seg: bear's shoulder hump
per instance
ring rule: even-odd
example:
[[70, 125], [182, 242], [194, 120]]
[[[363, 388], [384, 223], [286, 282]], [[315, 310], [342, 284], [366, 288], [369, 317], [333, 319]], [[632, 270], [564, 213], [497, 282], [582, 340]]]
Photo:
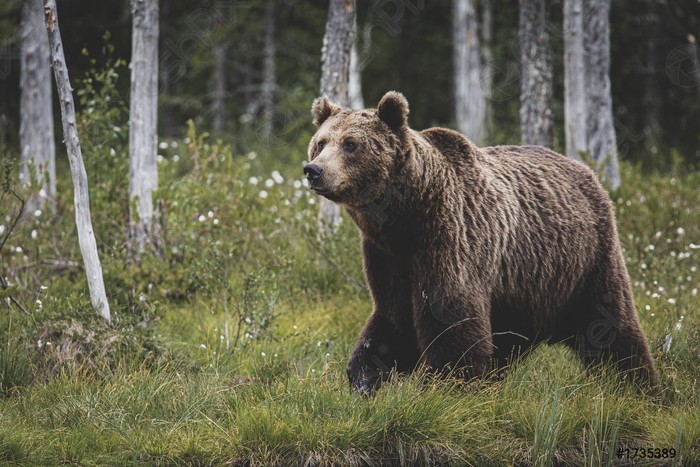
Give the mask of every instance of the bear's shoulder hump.
[[420, 135], [425, 139], [441, 153], [447, 158], [451, 160], [458, 160], [473, 159], [478, 153], [478, 148], [463, 135], [455, 131], [449, 129], [436, 127], [427, 129], [420, 132]]

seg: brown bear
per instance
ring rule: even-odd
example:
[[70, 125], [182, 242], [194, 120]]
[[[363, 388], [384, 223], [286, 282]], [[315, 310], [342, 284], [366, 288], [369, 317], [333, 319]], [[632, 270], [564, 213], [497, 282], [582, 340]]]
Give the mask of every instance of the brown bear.
[[352, 386], [361, 393], [375, 389], [392, 369], [405, 373], [420, 365], [437, 372], [449, 371], [464, 377], [478, 376], [506, 364], [511, 357], [543, 341], [568, 345], [587, 363], [611, 359], [623, 372], [632, 374], [636, 380], [656, 385], [658, 377], [633, 304], [630, 283], [618, 240], [611, 201], [593, 172], [585, 166], [541, 146], [502, 146], [478, 148], [465, 137], [449, 129], [433, 128], [418, 132], [408, 127], [409, 104], [401, 93], [388, 92], [375, 109], [345, 110], [321, 96], [313, 102], [312, 113], [317, 130], [308, 147], [309, 162], [303, 167], [311, 190], [343, 206], [361, 231], [365, 273], [375, 306], [346, 368]]

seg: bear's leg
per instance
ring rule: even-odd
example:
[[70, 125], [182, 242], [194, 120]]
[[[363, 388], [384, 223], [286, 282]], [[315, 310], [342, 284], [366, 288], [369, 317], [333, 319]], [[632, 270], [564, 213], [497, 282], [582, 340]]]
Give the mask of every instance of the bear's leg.
[[367, 393], [377, 388], [393, 369], [399, 372], [412, 371], [418, 360], [418, 349], [412, 321], [411, 293], [408, 269], [404, 262], [385, 253], [373, 246], [368, 240], [363, 240], [365, 272], [374, 303], [374, 310], [363, 331], [347, 366], [347, 371], [351, 386], [360, 393]]
[[494, 352], [488, 308], [481, 299], [460, 294], [460, 287], [440, 287], [431, 289], [428, 282], [423, 281], [414, 290], [414, 317], [421, 360], [430, 370], [465, 378], [484, 375], [491, 369]]
[[646, 338], [642, 331], [634, 305], [628, 276], [621, 255], [617, 252], [609, 255], [609, 261], [593, 273], [576, 309], [576, 339], [569, 343], [587, 364], [610, 360], [625, 374], [630, 374], [635, 381], [656, 386], [659, 381]]

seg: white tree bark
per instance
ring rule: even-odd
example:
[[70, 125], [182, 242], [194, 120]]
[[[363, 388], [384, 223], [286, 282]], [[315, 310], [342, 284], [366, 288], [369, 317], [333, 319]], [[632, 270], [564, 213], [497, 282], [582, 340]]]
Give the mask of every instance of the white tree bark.
[[493, 55], [492, 51], [493, 27], [493, 16], [492, 11], [493, 5], [491, 1], [483, 1], [481, 5], [482, 12], [480, 28], [481, 35], [482, 67], [480, 81], [481, 90], [486, 98], [485, 102], [486, 108], [485, 127], [484, 133], [487, 137], [489, 130], [493, 125], [493, 107], [491, 103], [493, 88]]
[[588, 145], [593, 160], [612, 189], [617, 189], [620, 185], [620, 178], [616, 139], [612, 108], [612, 100], [609, 70], [610, 66], [609, 20], [610, 0], [585, 0], [586, 19], [584, 23], [584, 43], [586, 47], [586, 98], [589, 110], [587, 113], [586, 126]]
[[41, 184], [45, 196], [32, 197], [32, 201], [42, 206], [47, 199], [53, 199], [56, 192], [55, 151], [52, 91], [49, 49], [49, 44], [43, 17], [44, 15], [42, 0], [26, 0], [23, 5], [21, 30], [22, 40], [21, 68], [20, 127], [21, 165], [20, 175], [22, 184], [29, 184], [31, 180], [29, 167], [33, 164], [35, 169], [34, 176]]
[[454, 44], [454, 53], [455, 113], [458, 130], [474, 142], [481, 145], [484, 141], [485, 131], [486, 101], [484, 92], [481, 86], [481, 56], [476, 5], [475, 0], [454, 0], [453, 30]]
[[565, 90], [564, 109], [565, 123], [566, 155], [577, 160], [581, 160], [580, 151], [586, 151], [586, 111], [585, 78], [586, 77], [583, 36], [583, 9], [582, 0], [564, 0], [564, 38], [565, 58], [564, 62], [565, 80], [564, 86]]
[[56, 82], [62, 117], [63, 135], [69, 161], [74, 189], [74, 200], [76, 221], [79, 243], [85, 267], [92, 304], [97, 311], [107, 322], [111, 323], [110, 310], [105, 291], [101, 266], [91, 220], [89, 200], [88, 182], [81, 151], [77, 130], [74, 103], [60, 35], [56, 5], [56, 0], [44, 0], [45, 23], [47, 28], [50, 47], [50, 56]]
[[263, 132], [261, 136], [267, 144], [271, 144], [274, 128], [275, 96], [277, 90], [276, 69], [276, 49], [275, 36], [276, 32], [275, 13], [275, 6], [273, 0], [267, 0], [265, 16], [264, 57], [263, 62], [263, 78], [260, 101], [262, 108], [262, 117], [264, 120], [262, 127]]
[[521, 77], [520, 115], [522, 144], [528, 144], [553, 147], [553, 123], [551, 106], [552, 98], [552, 75], [551, 46], [547, 26], [548, 18], [546, 4], [546, 0], [519, 0], [519, 38], [522, 70]]
[[157, 114], [158, 92], [158, 0], [132, 0], [133, 29], [132, 37], [131, 82], [129, 132], [130, 166], [130, 234], [140, 252], [148, 241], [155, 242], [155, 212], [153, 198], [153, 192], [158, 189], [157, 154]]
[[[218, 37], [213, 47], [214, 63], [214, 71], [211, 107], [210, 108], [212, 116], [212, 129], [217, 132], [223, 132], [226, 120], [226, 106], [225, 106], [227, 91], [227, 75], [226, 66], [228, 51], [228, 40], [224, 38]], [[223, 13], [219, 7], [215, 4], [214, 9], [214, 22], [215, 28], [221, 28]]]
[[354, 109], [364, 109], [364, 102], [361, 85], [361, 67], [358, 62], [359, 60], [356, 43], [354, 43], [351, 50], [350, 63], [349, 82], [348, 86], [349, 90], [349, 95], [350, 107]]
[[[326, 95], [333, 102], [344, 107], [349, 106], [349, 79], [350, 57], [353, 41], [353, 35], [355, 12], [354, 0], [330, 0], [328, 19], [326, 26], [322, 50], [322, 74], [320, 87], [321, 95]], [[325, 234], [334, 230], [340, 222], [340, 211], [339, 206], [325, 198], [320, 198], [318, 219], [321, 232]]]
[[354, 36], [350, 57], [350, 62], [348, 86], [349, 100], [349, 104], [352, 109], [364, 109], [364, 102], [361, 83], [362, 65], [359, 61], [358, 46], [358, 36], [359, 38], [356, 19], [353, 26]]

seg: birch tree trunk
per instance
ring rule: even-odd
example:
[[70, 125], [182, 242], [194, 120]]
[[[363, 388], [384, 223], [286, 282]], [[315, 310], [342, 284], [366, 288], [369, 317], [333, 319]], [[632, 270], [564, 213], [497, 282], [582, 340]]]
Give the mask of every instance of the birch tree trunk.
[[56, 7], [56, 0], [44, 0], [45, 23], [48, 31], [48, 38], [50, 46], [50, 56], [56, 82], [61, 110], [63, 132], [74, 188], [74, 199], [76, 222], [80, 247], [86, 272], [92, 305], [107, 322], [111, 323], [110, 310], [105, 291], [101, 266], [91, 220], [89, 200], [88, 180], [84, 165], [77, 131], [74, 104], [71, 87], [61, 40]]
[[[328, 96], [331, 101], [346, 108], [349, 104], [349, 91], [348, 87], [350, 63], [350, 56], [353, 43], [353, 35], [355, 12], [354, 0], [330, 0], [328, 19], [326, 26], [322, 50], [322, 74], [320, 86], [320, 94]], [[325, 198], [320, 197], [318, 221], [322, 233], [328, 233], [334, 230], [340, 222], [340, 210], [338, 206]]]
[[585, 61], [586, 75], [585, 81], [586, 93], [586, 101], [589, 109], [586, 120], [586, 126], [588, 145], [592, 159], [603, 176], [603, 180], [607, 181], [612, 189], [617, 189], [620, 185], [620, 179], [616, 137], [613, 117], [611, 88], [609, 72], [610, 64], [609, 21], [610, 0], [585, 0], [586, 19], [584, 23], [584, 43], [586, 47]]
[[23, 5], [21, 30], [22, 40], [21, 68], [20, 125], [21, 165], [20, 177], [23, 184], [31, 184], [30, 165], [34, 164], [34, 177], [41, 185], [43, 196], [33, 196], [30, 204], [43, 205], [47, 199], [53, 199], [56, 193], [55, 152], [52, 89], [48, 38], [43, 18], [43, 5], [41, 0], [26, 0]]
[[565, 92], [564, 104], [566, 155], [577, 160], [581, 160], [580, 151], [586, 151], [586, 111], [585, 78], [586, 77], [583, 36], [583, 9], [582, 0], [564, 0], [564, 62], [565, 80], [564, 84]]
[[263, 77], [260, 100], [262, 108], [262, 117], [264, 120], [262, 127], [263, 133], [261, 136], [266, 143], [270, 146], [274, 129], [275, 95], [277, 89], [276, 70], [276, 49], [275, 36], [276, 32], [274, 0], [267, 0], [265, 16], [264, 60], [263, 61]]
[[[213, 81], [212, 100], [210, 109], [212, 114], [212, 129], [217, 132], [223, 132], [226, 119], [226, 112], [225, 101], [227, 93], [227, 86], [226, 65], [228, 49], [228, 40], [218, 36], [213, 48], [214, 62], [214, 74]], [[222, 21], [223, 14], [220, 8], [214, 5], [214, 27], [220, 30]]]
[[539, 145], [552, 148], [553, 144], [553, 126], [551, 106], [552, 98], [552, 75], [551, 46], [547, 26], [548, 19], [546, 5], [546, 0], [520, 0], [519, 17], [519, 38], [522, 70], [521, 75], [520, 119], [522, 144]]
[[476, 4], [476, 0], [454, 0], [453, 28], [454, 46], [454, 52], [453, 57], [455, 74], [454, 78], [455, 86], [455, 113], [458, 130], [477, 144], [482, 144], [484, 139], [486, 107], [485, 96], [480, 84], [481, 66], [480, 50]]
[[493, 43], [493, 14], [492, 10], [493, 6], [491, 1], [485, 1], [481, 3], [482, 12], [481, 21], [481, 34], [482, 68], [480, 78], [480, 84], [482, 92], [485, 97], [485, 125], [484, 134], [486, 137], [493, 125], [493, 109], [491, 102], [493, 87], [493, 55], [492, 51]]
[[138, 252], [142, 251], [145, 244], [150, 241], [155, 245], [157, 236], [154, 205], [152, 194], [158, 188], [157, 157], [158, 49], [158, 0], [132, 0], [133, 27], [132, 34], [131, 83], [129, 131], [130, 167], [130, 234]]
[[350, 107], [354, 109], [364, 109], [364, 101], [362, 93], [361, 80], [361, 65], [358, 63], [359, 59], [356, 42], [354, 42], [351, 51], [350, 62], [349, 81], [348, 85], [349, 91], [349, 99]]

